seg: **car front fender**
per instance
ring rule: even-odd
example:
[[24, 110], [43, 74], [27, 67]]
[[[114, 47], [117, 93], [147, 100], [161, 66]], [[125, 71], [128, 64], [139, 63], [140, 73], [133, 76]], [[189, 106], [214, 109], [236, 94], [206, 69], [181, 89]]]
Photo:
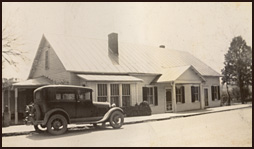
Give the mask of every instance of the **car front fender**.
[[53, 113], [57, 113], [62, 114], [67, 118], [68, 124], [70, 119], [69, 116], [69, 114], [64, 110], [60, 108], [55, 108], [57, 109], [53, 109], [49, 111], [45, 114], [44, 119], [42, 123], [42, 125], [46, 125], [48, 120]]
[[110, 109], [104, 116], [99, 122], [98, 120], [98, 124], [100, 122], [104, 122], [108, 120], [111, 115], [114, 111], [119, 111], [124, 114], [124, 112], [121, 108], [117, 107], [114, 107]]

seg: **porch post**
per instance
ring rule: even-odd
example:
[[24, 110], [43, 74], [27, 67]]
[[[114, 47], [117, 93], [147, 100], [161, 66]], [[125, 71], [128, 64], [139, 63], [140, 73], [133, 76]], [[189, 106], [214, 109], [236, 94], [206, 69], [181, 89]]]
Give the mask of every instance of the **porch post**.
[[176, 99], [175, 86], [175, 82], [173, 82], [172, 89], [172, 94], [173, 98], [172, 99], [174, 110], [172, 111], [177, 112], [177, 108]]
[[134, 105], [137, 103], [138, 103], [138, 83], [135, 84], [136, 96], [136, 103], [135, 104], [131, 104]]
[[17, 100], [18, 96], [18, 88], [15, 88], [15, 124], [18, 124], [18, 104]]
[[12, 88], [8, 87], [7, 89], [8, 95], [7, 100], [8, 98], [8, 108], [9, 118], [11, 121], [11, 104], [10, 99], [11, 101], [10, 96], [10, 89]]
[[204, 109], [205, 107], [204, 93], [204, 89], [201, 81], [200, 86], [200, 97], [201, 109]]
[[4, 89], [2, 89], [2, 115], [3, 117], [4, 108], [4, 104], [5, 106], [4, 101]]

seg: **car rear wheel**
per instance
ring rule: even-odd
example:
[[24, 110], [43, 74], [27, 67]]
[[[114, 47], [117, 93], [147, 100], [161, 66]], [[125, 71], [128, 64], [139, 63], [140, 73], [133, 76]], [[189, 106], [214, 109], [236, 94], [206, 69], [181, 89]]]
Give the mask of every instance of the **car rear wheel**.
[[124, 115], [119, 111], [114, 111], [111, 115], [109, 120], [110, 124], [114, 129], [118, 129], [119, 128], [123, 125], [124, 119]]
[[41, 133], [46, 131], [47, 130], [46, 126], [40, 125], [34, 125], [34, 128], [36, 132]]
[[51, 116], [48, 121], [47, 125], [47, 129], [50, 134], [56, 135], [60, 135], [66, 132], [67, 130], [67, 122], [66, 118], [62, 115], [58, 114]]

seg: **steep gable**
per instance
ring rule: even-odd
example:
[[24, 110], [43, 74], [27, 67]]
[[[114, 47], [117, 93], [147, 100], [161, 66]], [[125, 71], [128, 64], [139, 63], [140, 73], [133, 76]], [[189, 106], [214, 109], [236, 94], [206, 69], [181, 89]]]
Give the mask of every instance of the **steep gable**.
[[[55, 51], [51, 45], [43, 35], [40, 44], [35, 57], [33, 63], [28, 79], [37, 78], [43, 76], [47, 77], [53, 81], [56, 82], [68, 82], [69, 80], [69, 72], [67, 72], [64, 66], [59, 58], [55, 52]], [[48, 62], [48, 68], [45, 68], [46, 62], [46, 54], [47, 52]]]

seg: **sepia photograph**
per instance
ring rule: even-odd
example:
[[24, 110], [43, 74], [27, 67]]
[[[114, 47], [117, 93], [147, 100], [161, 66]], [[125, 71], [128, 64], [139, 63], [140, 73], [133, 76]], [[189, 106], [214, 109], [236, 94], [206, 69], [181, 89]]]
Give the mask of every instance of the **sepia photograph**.
[[2, 147], [252, 147], [252, 2], [2, 2]]

